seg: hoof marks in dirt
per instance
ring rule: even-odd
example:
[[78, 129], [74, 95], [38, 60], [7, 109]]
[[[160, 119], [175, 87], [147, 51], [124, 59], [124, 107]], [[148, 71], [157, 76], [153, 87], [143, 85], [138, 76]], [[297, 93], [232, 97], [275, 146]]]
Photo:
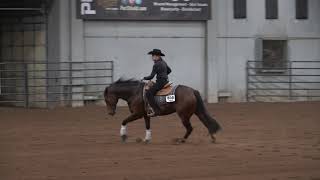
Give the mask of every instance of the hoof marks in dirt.
[[136, 139], [136, 143], [139, 143], [150, 144], [151, 141], [149, 140], [143, 140], [143, 139], [139, 137], [137, 138]]
[[176, 138], [172, 140], [173, 144], [177, 145], [182, 144], [186, 142], [186, 140], [182, 138]]
[[320, 160], [320, 157], [313, 157], [310, 159], [318, 161]]
[[320, 180], [320, 177], [311, 177], [310, 180]]

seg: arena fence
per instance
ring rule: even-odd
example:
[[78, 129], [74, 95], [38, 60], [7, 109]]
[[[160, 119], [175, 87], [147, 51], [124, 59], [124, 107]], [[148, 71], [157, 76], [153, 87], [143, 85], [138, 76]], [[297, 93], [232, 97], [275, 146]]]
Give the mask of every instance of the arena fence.
[[272, 65], [262, 61], [247, 61], [246, 67], [247, 79], [247, 92], [246, 94], [248, 102], [265, 101], [275, 102], [288, 101], [307, 101], [320, 100], [320, 61], [283, 61], [279, 64], [272, 63]]
[[107, 86], [113, 82], [113, 61], [87, 61], [83, 62], [79, 61], [65, 62], [40, 62], [0, 62], [0, 106], [11, 106], [34, 107], [45, 107], [66, 106], [70, 105], [75, 106], [80, 106], [90, 102], [94, 102], [103, 100], [103, 92], [106, 86]]

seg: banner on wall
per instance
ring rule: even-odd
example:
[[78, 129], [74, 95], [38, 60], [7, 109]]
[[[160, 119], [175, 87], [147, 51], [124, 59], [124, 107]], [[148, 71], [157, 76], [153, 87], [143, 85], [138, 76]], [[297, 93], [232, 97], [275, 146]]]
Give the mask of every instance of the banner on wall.
[[79, 19], [90, 20], [189, 20], [193, 21], [202, 20], [210, 20], [210, 7], [211, 0], [77, 0], [77, 16]]

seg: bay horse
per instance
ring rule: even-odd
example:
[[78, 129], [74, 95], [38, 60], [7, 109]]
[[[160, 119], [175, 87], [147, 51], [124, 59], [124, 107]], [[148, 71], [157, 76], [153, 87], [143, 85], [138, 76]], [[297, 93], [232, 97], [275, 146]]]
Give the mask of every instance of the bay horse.
[[[120, 135], [123, 142], [125, 142], [127, 138], [127, 133], [126, 129], [128, 123], [132, 122], [141, 118], [144, 118], [145, 122], [146, 134], [144, 141], [149, 143], [151, 140], [150, 117], [147, 116], [143, 94], [144, 90], [143, 90], [146, 83], [142, 81], [130, 79], [128, 80], [124, 80], [120, 78], [119, 80], [113, 83], [109, 86], [105, 88], [104, 97], [107, 108], [109, 115], [115, 115], [116, 111], [116, 106], [119, 99], [123, 99], [128, 103], [129, 109], [131, 113], [128, 117], [123, 120], [120, 131]], [[176, 101], [171, 103], [167, 103], [160, 106], [161, 113], [160, 116], [167, 115], [176, 112], [181, 120], [183, 125], [186, 129], [186, 132], [183, 138], [178, 138], [177, 141], [182, 143], [185, 142], [190, 135], [193, 130], [193, 128], [190, 122], [190, 117], [194, 114], [198, 117], [203, 124], [208, 130], [210, 136], [213, 142], [215, 141], [214, 135], [221, 128], [217, 121], [210, 116], [198, 91], [186, 86], [178, 85], [175, 92]]]

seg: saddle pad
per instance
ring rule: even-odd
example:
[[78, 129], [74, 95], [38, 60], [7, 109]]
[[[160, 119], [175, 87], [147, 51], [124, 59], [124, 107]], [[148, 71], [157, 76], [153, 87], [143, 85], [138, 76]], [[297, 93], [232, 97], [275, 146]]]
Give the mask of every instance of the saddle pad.
[[170, 92], [166, 95], [157, 95], [155, 96], [155, 100], [156, 102], [159, 106], [164, 104], [169, 103], [175, 102], [175, 93], [176, 89], [178, 86], [177, 84], [175, 87], [174, 85]]

